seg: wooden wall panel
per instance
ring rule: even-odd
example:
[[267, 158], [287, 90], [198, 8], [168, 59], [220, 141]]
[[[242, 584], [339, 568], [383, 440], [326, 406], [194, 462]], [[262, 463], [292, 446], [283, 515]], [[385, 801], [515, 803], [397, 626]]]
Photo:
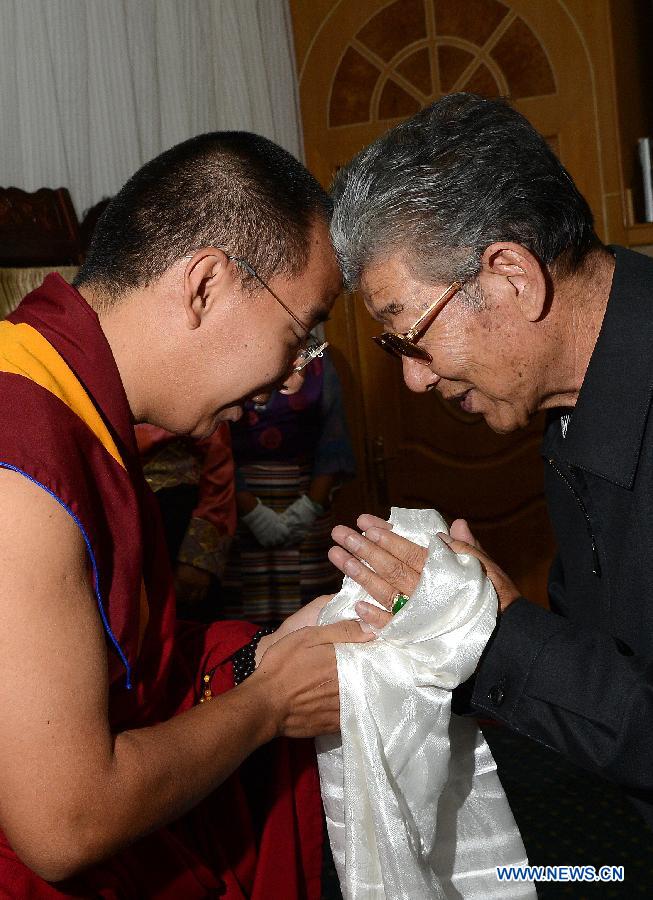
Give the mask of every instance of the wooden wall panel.
[[[607, 241], [625, 242], [624, 197], [612, 47], [613, 12], [609, 0], [386, 0], [291, 0], [307, 163], [324, 184], [329, 184], [338, 167], [388, 128], [446, 92], [469, 90], [490, 96], [507, 95], [549, 141], [591, 203], [600, 236]], [[355, 297], [339, 305], [329, 329], [346, 387], [346, 403], [363, 475], [340, 499], [344, 518], [367, 506], [385, 514], [387, 503], [435, 506], [449, 516], [467, 515], [484, 542], [530, 596], [544, 602], [544, 576], [553, 548], [542, 493], [542, 465], [537, 451], [541, 419], [524, 432], [502, 437], [492, 434], [482, 421], [458, 414], [433, 396], [411, 396], [402, 384], [400, 373], [369, 341], [375, 327]]]

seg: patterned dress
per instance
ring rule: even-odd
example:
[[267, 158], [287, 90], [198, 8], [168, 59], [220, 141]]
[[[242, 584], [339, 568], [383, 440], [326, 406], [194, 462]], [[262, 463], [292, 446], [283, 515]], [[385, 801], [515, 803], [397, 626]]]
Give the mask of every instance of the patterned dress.
[[[275, 393], [264, 407], [249, 402], [240, 421], [232, 425], [232, 440], [238, 490], [251, 492], [274, 511], [281, 512], [309, 488], [312, 479], [319, 475], [352, 476], [356, 467], [347, 431], [338, 377], [329, 358], [325, 356], [309, 365], [302, 390], [292, 396]], [[327, 558], [332, 520], [328, 513], [319, 517], [300, 544], [270, 549], [262, 548], [244, 524], [239, 525], [223, 580], [224, 613], [230, 618], [241, 617], [257, 623], [276, 624], [320, 594], [338, 591], [342, 577]]]
[[147, 424], [136, 425], [136, 437], [145, 477], [157, 498], [162, 514], [170, 558], [173, 565], [184, 563], [206, 571], [221, 580], [236, 525], [236, 511], [234, 481], [234, 470], [229, 427], [225, 421], [209, 438], [197, 439], [173, 434], [161, 428]]

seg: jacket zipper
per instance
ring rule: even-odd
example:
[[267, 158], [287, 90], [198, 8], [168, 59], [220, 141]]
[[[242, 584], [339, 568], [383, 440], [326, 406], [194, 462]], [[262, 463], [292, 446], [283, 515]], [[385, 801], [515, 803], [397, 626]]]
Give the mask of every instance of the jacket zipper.
[[598, 577], [601, 577], [601, 569], [598, 551], [592, 527], [591, 521], [584, 503], [571, 482], [558, 465], [554, 459], [548, 457], [547, 461], [562, 479], [570, 490], [582, 512], [585, 519], [588, 533], [590, 538], [592, 551], [593, 563], [592, 573]]

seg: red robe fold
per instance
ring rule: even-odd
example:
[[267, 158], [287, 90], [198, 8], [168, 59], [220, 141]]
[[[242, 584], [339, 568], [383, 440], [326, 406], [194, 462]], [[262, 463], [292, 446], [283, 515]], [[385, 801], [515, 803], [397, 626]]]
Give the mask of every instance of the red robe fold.
[[[176, 626], [172, 582], [156, 502], [141, 473], [130, 410], [113, 356], [95, 314], [79, 293], [53, 274], [0, 327], [0, 466], [18, 471], [50, 493], [74, 519], [86, 541], [99, 613], [105, 627], [110, 684], [109, 717], [114, 732], [146, 726], [166, 719], [195, 704], [201, 694], [201, 674], [215, 668], [211, 689], [216, 695], [234, 686], [230, 656], [249, 639], [256, 627], [242, 622], [222, 622], [209, 626]], [[277, 740], [258, 751], [221, 787], [184, 818], [160, 830], [67, 884], [49, 885], [21, 863], [0, 832], [0, 896], [20, 898], [87, 897], [181, 900], [219, 896], [232, 900], [249, 897], [259, 900], [317, 900], [320, 895], [322, 828], [319, 788], [312, 742]]]

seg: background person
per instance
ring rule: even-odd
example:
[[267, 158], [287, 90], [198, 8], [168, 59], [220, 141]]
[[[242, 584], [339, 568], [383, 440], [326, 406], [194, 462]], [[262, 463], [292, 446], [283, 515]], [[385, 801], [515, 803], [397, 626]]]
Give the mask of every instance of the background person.
[[338, 376], [327, 353], [302, 370], [303, 379], [292, 392], [277, 391], [264, 403], [246, 402], [242, 418], [231, 424], [240, 524], [225, 573], [224, 601], [226, 614], [262, 624], [277, 624], [317, 596], [338, 591], [342, 578], [327, 557], [333, 521], [329, 511], [332, 495], [343, 479], [354, 475], [355, 463], [347, 431]]
[[237, 522], [233, 461], [229, 428], [226, 422], [221, 424], [210, 437], [199, 440], [177, 435], [145, 423], [136, 426], [136, 437], [146, 479], [155, 494], [161, 513], [170, 562], [174, 571], [178, 618], [209, 622], [221, 617], [221, 590], [224, 571]]

